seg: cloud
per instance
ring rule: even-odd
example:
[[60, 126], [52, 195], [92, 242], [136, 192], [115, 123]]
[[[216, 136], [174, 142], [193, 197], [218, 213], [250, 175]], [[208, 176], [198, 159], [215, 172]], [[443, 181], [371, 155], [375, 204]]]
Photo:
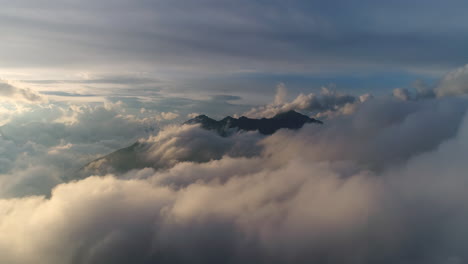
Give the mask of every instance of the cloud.
[[435, 90], [438, 96], [462, 95], [468, 93], [468, 65], [463, 66], [465, 67], [461, 67], [446, 74], [439, 83]]
[[277, 91], [275, 96], [274, 103], [276, 105], [280, 105], [285, 103], [287, 95], [287, 90], [284, 84], [285, 83], [281, 83], [277, 85]]
[[393, 96], [401, 100], [405, 101], [410, 100], [411, 96], [409, 90], [407, 89], [401, 88], [397, 88], [393, 90]]
[[13, 109], [8, 121], [0, 127], [0, 197], [18, 197], [32, 195], [50, 194], [51, 188], [62, 182], [65, 177], [76, 172], [80, 168], [89, 162], [113, 151], [127, 146], [135, 142], [139, 137], [145, 137], [158, 130], [159, 124], [154, 118], [150, 120], [129, 114], [131, 109], [121, 103], [102, 105], [82, 105], [51, 103], [30, 105], [25, 109]]
[[341, 116], [327, 121], [324, 126], [317, 128], [313, 126], [306, 126], [295, 133], [283, 131], [266, 138], [266, 152], [270, 154], [277, 153], [276, 156], [281, 156], [281, 160], [287, 161], [298, 155], [304, 155], [309, 160], [325, 162], [330, 161], [350, 161], [361, 169], [379, 170], [390, 167], [405, 161], [412, 156], [435, 149], [443, 141], [455, 136], [467, 108], [467, 101], [453, 98], [436, 99], [415, 101], [399, 101], [388, 98], [375, 98], [361, 105], [353, 114]]
[[[174, 125], [146, 134], [142, 120], [153, 113], [130, 108], [122, 102], [110, 103], [103, 106], [49, 106], [19, 113], [1, 129], [0, 146], [0, 249], [0, 263], [25, 264], [43, 262], [52, 264], [83, 263], [319, 263], [464, 263], [468, 258], [466, 251], [468, 214], [465, 202], [468, 198], [465, 187], [468, 183], [466, 159], [468, 152], [468, 101], [462, 96], [427, 97], [423, 100], [397, 100], [391, 97], [352, 96], [327, 90], [318, 95], [302, 95], [290, 102], [285, 98], [259, 109], [275, 111], [289, 105], [322, 113], [337, 113], [322, 126], [305, 125], [301, 130], [281, 130], [270, 136], [262, 136], [254, 132], [240, 133], [224, 138], [196, 126]], [[95, 170], [97, 175], [64, 183], [60, 177], [63, 167], [72, 167], [85, 159], [133, 142], [130, 135], [139, 135], [138, 160], [149, 162], [138, 168], [127, 155], [117, 163], [108, 163], [105, 170]], [[134, 169], [120, 172], [116, 168], [120, 163]], [[64, 122], [63, 115], [74, 122]], [[349, 105], [357, 105], [348, 111]]]
[[204, 130], [197, 125], [183, 125], [181, 126], [169, 126], [164, 128], [157, 134], [146, 139], [141, 139], [135, 144], [125, 149], [120, 150], [102, 158], [92, 162], [85, 167], [81, 173], [80, 177], [84, 177], [95, 174], [101, 175], [114, 172], [120, 173], [128, 171], [132, 169], [140, 169], [146, 167], [157, 169], [157, 170], [170, 168], [181, 162], [187, 161], [194, 162], [206, 162], [223, 158], [225, 156], [237, 157], [241, 156], [246, 157], [250, 157], [260, 153], [260, 148], [257, 144], [263, 136], [255, 132], [234, 134], [232, 137], [223, 137], [211, 131]]
[[435, 98], [437, 95], [437, 91], [436, 93], [437, 88], [431, 87], [425, 83], [426, 82], [420, 80], [416, 80], [412, 85], [413, 86], [411, 89], [405, 88], [395, 88], [392, 93], [394, 97], [400, 100], [406, 101], [411, 100], [421, 100]]
[[178, 115], [180, 114], [169, 112], [163, 112], [158, 115], [158, 117], [162, 120], [172, 120], [180, 116]]
[[279, 113], [286, 112], [292, 110], [309, 113], [318, 117], [324, 117], [342, 114], [349, 114], [353, 112], [357, 106], [356, 105], [361, 103], [370, 98], [370, 95], [363, 95], [358, 98], [354, 96], [333, 91], [326, 87], [322, 87], [320, 94], [311, 93], [306, 95], [301, 93], [292, 102], [287, 102], [287, 91], [284, 84], [280, 83], [277, 87], [277, 92], [273, 103], [260, 107], [254, 108], [243, 114], [246, 116], [255, 118], [259, 118], [263, 117], [270, 118]]
[[[444, 5], [432, 0], [422, 6], [417, 2], [405, 5], [401, 0], [389, 2], [384, 5], [385, 12], [371, 1], [363, 1], [354, 5], [346, 5], [338, 11], [337, 6], [343, 6], [341, 1], [331, 1], [325, 5], [302, 0], [289, 3], [274, 1], [270, 3], [241, 0], [237, 6], [227, 1], [206, 0], [201, 3], [187, 3], [183, 1], [137, 2], [120, 2], [112, 7], [112, 12], [101, 12], [114, 3], [108, 0], [98, 2], [85, 0], [71, 4], [55, 5], [48, 3], [38, 6], [35, 1], [29, 0], [21, 3], [11, 2], [5, 4], [0, 24], [2, 31], [9, 35], [11, 40], [1, 43], [1, 49], [10, 51], [3, 58], [4, 66], [20, 68], [51, 67], [58, 69], [78, 67], [85, 68], [108, 67], [129, 69], [128, 65], [149, 70], [218, 72], [237, 71], [302, 72], [324, 72], [363, 69], [376, 70], [394, 68], [417, 71], [443, 70], [461, 63], [466, 59], [464, 26], [467, 21], [464, 13], [459, 10], [466, 10], [466, 3], [456, 2]], [[443, 17], [444, 23], [436, 23], [431, 19], [435, 16]], [[405, 23], [394, 21], [398, 15]], [[45, 37], [39, 39], [34, 37], [40, 34]]]
[[[464, 249], [468, 239], [465, 233], [468, 216], [464, 202], [468, 197], [464, 187], [467, 183], [465, 158], [467, 153], [468, 119], [466, 112], [466, 101], [458, 101], [434, 99], [433, 101], [390, 101], [364, 105], [341, 126], [343, 138], [352, 141], [361, 138], [355, 146], [366, 142], [365, 138], [377, 138], [353, 150], [348, 144], [332, 144], [338, 134], [331, 134], [325, 145], [317, 145], [318, 140], [327, 140], [327, 136], [310, 125], [299, 131], [282, 131], [266, 138], [262, 142], [267, 150], [261, 156], [232, 158], [228, 157], [204, 163], [180, 162], [168, 170], [158, 171], [147, 169], [131, 172], [126, 180], [111, 176], [93, 177], [57, 186], [49, 198], [40, 197], [0, 200], [0, 249], [2, 262], [23, 264], [34, 263], [39, 259], [48, 263], [185, 263], [217, 263], [226, 261], [234, 263], [305, 263], [327, 261], [334, 263], [463, 263], [468, 257]], [[449, 117], [459, 107], [460, 113], [448, 123], [453, 123], [454, 131], [442, 124], [432, 129], [452, 130], [443, 136], [413, 142], [432, 125], [434, 118]], [[412, 155], [403, 155], [401, 162], [390, 165], [383, 170], [373, 170], [363, 165], [377, 157], [391, 161], [404, 152], [407, 143]], [[418, 150], [419, 144], [432, 147]], [[390, 114], [387, 109], [403, 109]], [[373, 150], [372, 156], [361, 150]], [[172, 129], [192, 131], [187, 127]], [[336, 129], [329, 127], [328, 134]], [[162, 137], [170, 137], [168, 131]], [[388, 148], [400, 144], [396, 149]], [[349, 151], [349, 156], [341, 154]]]
[[199, 113], [191, 113], [186, 116], [191, 119], [196, 117], [200, 115]]
[[393, 96], [398, 99], [406, 101], [411, 100], [416, 100], [432, 98], [436, 97], [455, 96], [459, 96], [464, 95], [468, 93], [468, 65], [465, 65], [449, 72], [444, 75], [437, 83], [437, 84], [431, 87], [421, 81], [417, 81], [413, 83], [414, 89], [401, 88], [397, 88], [393, 90]]
[[[204, 263], [214, 263], [225, 260], [239, 263], [245, 261], [266, 262], [270, 256], [275, 257], [277, 262], [300, 260], [305, 252], [295, 247], [337, 235], [336, 239], [345, 238], [336, 227], [349, 228], [366, 225], [368, 202], [374, 196], [371, 183], [365, 183], [365, 178], [357, 178], [344, 182], [332, 174], [309, 178], [305, 170], [313, 167], [300, 165], [286, 183], [283, 177], [292, 167], [267, 174], [263, 173], [248, 175], [220, 184], [192, 184], [179, 192], [166, 187], [153, 186], [144, 181], [123, 181], [108, 177], [104, 178], [93, 177], [79, 182], [61, 185], [55, 189], [50, 200], [34, 197], [19, 200], [1, 201], [9, 213], [2, 215], [2, 242], [10, 241], [2, 248], [2, 259], [11, 263], [29, 263], [38, 259], [53, 263], [70, 263], [75, 261], [89, 263], [126, 263], [131, 260], [135, 263], [183, 263], [194, 259]], [[329, 212], [324, 212], [315, 207], [324, 202], [332, 202]], [[314, 201], [309, 210], [304, 210], [304, 201]], [[32, 238], [28, 235], [31, 231], [39, 235]], [[296, 237], [296, 241], [285, 245], [292, 237]], [[237, 165], [247, 165], [241, 161], [234, 160]], [[287, 210], [289, 218], [281, 220]], [[20, 216], [25, 220], [10, 221]], [[67, 219], [73, 219], [73, 225], [69, 225]], [[217, 244], [217, 250], [213, 251], [212, 244]], [[350, 210], [339, 210], [345, 205]], [[47, 234], [48, 240], [39, 239]], [[312, 223], [303, 221], [312, 218]], [[21, 247], [24, 253], [17, 252]], [[321, 172], [320, 168], [313, 168]]]
[[36, 102], [43, 101], [44, 99], [41, 95], [29, 89], [25, 88], [19, 88], [3, 80], [0, 80], [0, 98], [2, 97], [12, 101], [17, 101]]

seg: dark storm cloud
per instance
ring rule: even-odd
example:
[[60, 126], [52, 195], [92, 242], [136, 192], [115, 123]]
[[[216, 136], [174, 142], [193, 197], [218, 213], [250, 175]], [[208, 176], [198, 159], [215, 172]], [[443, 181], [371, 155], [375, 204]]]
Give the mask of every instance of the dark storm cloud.
[[0, 19], [1, 29], [9, 41], [2, 42], [1, 48], [10, 52], [2, 54], [2, 66], [63, 65], [131, 65], [135, 63], [162, 66], [181, 70], [188, 69], [279, 71], [336, 71], [342, 68], [383, 67], [419, 70], [451, 67], [465, 63], [468, 55], [464, 45], [468, 39], [466, 32], [467, 19], [463, 11], [468, 7], [464, 1], [396, 1], [386, 2], [362, 1], [358, 2], [340, 1], [211, 1], [69, 1], [59, 4], [49, 1], [25, 1], [19, 2], [3, 1]]

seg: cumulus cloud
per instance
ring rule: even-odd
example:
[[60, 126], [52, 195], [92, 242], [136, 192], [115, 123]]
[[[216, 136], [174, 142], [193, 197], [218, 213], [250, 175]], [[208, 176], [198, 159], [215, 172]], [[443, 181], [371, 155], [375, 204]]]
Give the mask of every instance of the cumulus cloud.
[[436, 97], [436, 92], [432, 89], [416, 83], [415, 85], [415, 89], [399, 88], [395, 88], [392, 93], [394, 97], [400, 100], [406, 101], [411, 100], [417, 100], [428, 99]]
[[406, 101], [410, 100], [414, 100], [429, 99], [437, 97], [458, 96], [466, 95], [468, 92], [468, 65], [463, 66], [447, 73], [440, 79], [436, 85], [430, 86], [420, 80], [413, 83], [413, 89], [403, 88], [397, 88], [393, 90], [393, 96], [398, 99]]
[[10, 119], [0, 127], [0, 197], [10, 197], [39, 194], [49, 194], [52, 187], [62, 182], [62, 178], [71, 174], [87, 163], [99, 157], [118, 149], [129, 145], [138, 139], [156, 131], [158, 126], [158, 121], [141, 119], [135, 116], [128, 115], [127, 110], [123, 104], [89, 105], [47, 104], [30, 105], [27, 109], [12, 109]]
[[439, 83], [435, 90], [438, 96], [459, 95], [468, 93], [468, 65], [466, 65], [457, 69], [446, 74]]
[[179, 114], [171, 112], [163, 112], [159, 114], [158, 117], [161, 120], [172, 120], [177, 118], [178, 116], [179, 118]]
[[436, 97], [457, 96], [464, 95], [468, 93], [468, 65], [465, 65], [447, 73], [439, 80], [437, 84], [433, 86], [429, 86], [421, 81], [416, 81], [413, 85], [415, 89], [401, 88], [397, 88], [393, 90], [393, 96], [398, 99], [407, 101], [408, 100], [413, 100], [428, 99]]
[[[468, 212], [464, 203], [468, 197], [465, 188], [468, 180], [465, 176], [468, 129], [467, 102], [448, 98], [442, 101], [388, 101], [365, 105], [351, 116], [345, 116], [335, 125], [325, 126], [323, 132], [307, 125], [300, 131], [281, 131], [260, 141], [266, 151], [253, 157], [227, 157], [202, 163], [178, 162], [166, 170], [146, 169], [130, 172], [125, 180], [113, 176], [95, 177], [56, 186], [50, 198], [38, 197], [0, 200], [0, 250], [2, 263], [36, 263], [38, 259], [48, 263], [221, 263], [306, 263], [327, 261], [333, 263], [464, 263], [468, 257], [464, 249], [468, 239], [465, 234]], [[192, 127], [172, 128], [152, 140], [157, 142], [182, 130], [194, 132]], [[177, 144], [160, 152], [174, 153], [186, 146]], [[377, 170], [365, 164], [377, 164], [380, 159], [387, 165]], [[421, 134], [431, 129], [434, 135], [421, 139]], [[451, 120], [434, 125], [434, 121], [454, 116]], [[387, 109], [401, 109], [391, 113]]]
[[5, 98], [12, 101], [17, 101], [36, 102], [44, 100], [44, 98], [39, 94], [30, 89], [17, 87], [5, 81], [0, 79], [0, 98]]
[[369, 95], [363, 95], [357, 98], [354, 96], [334, 91], [326, 87], [322, 87], [320, 94], [311, 93], [306, 95], [301, 93], [292, 102], [287, 102], [287, 91], [284, 84], [280, 83], [277, 87], [277, 92], [273, 103], [260, 107], [254, 108], [243, 114], [246, 116], [254, 118], [258, 118], [265, 117], [270, 118], [279, 113], [286, 112], [292, 110], [306, 112], [314, 115], [317, 117], [321, 117], [334, 116], [342, 114], [349, 114], [353, 112], [357, 106], [357, 105], [370, 98]]
[[[432, 150], [445, 140], [454, 137], [467, 108], [467, 101], [451, 98], [415, 101], [399, 101], [388, 98], [378, 98], [365, 103], [352, 115], [339, 117], [329, 121], [319, 129], [310, 126], [306, 126], [297, 132], [283, 131], [265, 139], [267, 153], [281, 153], [281, 160], [287, 161], [297, 155], [299, 149], [310, 161], [351, 161], [361, 169], [379, 170], [384, 167], [391, 167], [398, 163], [404, 162], [409, 158], [414, 155]], [[290, 149], [294, 151], [286, 151]]]
[[397, 88], [393, 90], [393, 96], [401, 100], [408, 101], [406, 100], [410, 100], [410, 93], [408, 89], [401, 88]]
[[436, 85], [432, 86], [428, 85], [422, 81], [417, 81], [413, 83], [414, 89], [402, 88], [397, 88], [393, 90], [393, 96], [398, 99], [407, 101], [408, 100], [413, 100], [428, 99], [436, 97], [457, 96], [464, 95], [468, 93], [468, 65], [463, 66], [447, 73], [441, 78]]
[[[281, 130], [270, 136], [262, 136], [255, 132], [239, 133], [224, 138], [194, 125], [168, 126], [124, 150], [133, 155], [123, 155], [116, 162], [103, 159], [93, 167], [96, 175], [63, 183], [44, 164], [57, 168], [58, 163], [77, 159], [75, 150], [106, 146], [116, 146], [130, 134], [140, 132], [141, 124], [136, 113], [126, 113], [122, 104], [53, 111], [51, 107], [34, 114], [47, 116], [47, 122], [32, 123], [20, 118], [1, 127], [0, 148], [0, 195], [9, 198], [0, 200], [0, 262], [17, 264], [44, 263], [283, 263], [465, 263], [468, 259], [466, 251], [468, 225], [466, 159], [468, 152], [468, 101], [464, 97], [442, 96], [416, 100], [404, 96], [406, 91], [396, 92], [403, 100], [349, 96], [327, 90], [318, 95], [303, 95], [288, 103], [284, 91], [280, 91], [275, 102], [258, 110], [267, 113], [292, 106], [320, 113], [337, 113], [321, 127], [306, 124], [301, 130]], [[73, 122], [57, 122], [64, 114], [73, 117]], [[51, 194], [31, 196], [42, 193], [28, 188], [49, 190]], [[47, 154], [40, 160], [27, 159], [42, 154]], [[121, 164], [134, 169], [118, 171]], [[116, 131], [120, 124], [129, 129]], [[42, 177], [27, 177], [40, 173]], [[145, 162], [140, 166], [134, 161]]]

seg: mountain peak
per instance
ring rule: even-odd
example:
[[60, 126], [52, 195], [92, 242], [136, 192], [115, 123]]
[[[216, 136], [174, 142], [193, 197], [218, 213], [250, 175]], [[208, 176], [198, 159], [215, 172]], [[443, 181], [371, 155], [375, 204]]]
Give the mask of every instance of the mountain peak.
[[192, 119], [190, 120], [213, 120], [207, 116], [203, 114], [202, 114], [200, 115], [199, 115]]
[[[187, 121], [183, 124], [200, 124], [203, 129], [215, 131], [220, 135], [224, 137], [229, 136], [232, 131], [257, 131], [262, 134], [267, 135], [273, 134], [278, 130], [283, 128], [290, 129], [300, 129], [305, 123], [312, 123], [323, 124], [320, 121], [301, 114], [294, 111], [290, 111], [278, 114], [272, 118], [268, 118], [254, 119], [243, 116], [238, 119], [228, 116], [218, 121], [211, 118], [205, 115], [199, 115], [194, 118]], [[137, 142], [128, 147], [116, 151], [110, 154], [95, 160], [89, 163], [79, 170], [73, 177], [78, 178], [85, 177], [92, 174], [99, 174], [103, 175], [109, 172], [109, 168], [120, 172], [128, 171], [135, 168], [157, 167], [157, 164], [145, 158], [145, 154], [148, 151], [150, 144]], [[109, 167], [108, 164], [113, 164]]]
[[322, 124], [322, 121], [320, 121], [299, 113], [293, 110], [291, 110], [286, 112], [280, 113], [271, 118], [254, 119], [243, 116], [237, 119], [229, 116], [217, 121], [205, 115], [200, 115], [183, 123], [186, 124], [201, 124], [201, 127], [208, 130], [213, 130], [223, 136], [227, 136], [229, 131], [233, 129], [248, 131], [253, 131], [257, 130], [262, 134], [269, 135], [274, 133], [281, 128], [294, 129], [300, 129], [305, 123], [313, 123]]

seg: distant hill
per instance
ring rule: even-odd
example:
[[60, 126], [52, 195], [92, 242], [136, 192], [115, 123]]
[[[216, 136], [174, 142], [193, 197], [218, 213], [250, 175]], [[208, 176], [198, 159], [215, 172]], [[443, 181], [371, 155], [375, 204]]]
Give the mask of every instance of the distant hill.
[[183, 123], [186, 124], [201, 124], [201, 127], [208, 130], [212, 130], [223, 136], [229, 135], [229, 132], [233, 130], [237, 131], [241, 130], [248, 131], [254, 131], [258, 130], [260, 134], [271, 135], [281, 128], [294, 129], [302, 128], [303, 125], [307, 123], [312, 123], [323, 124], [323, 122], [291, 110], [291, 111], [278, 114], [272, 118], [251, 119], [244, 116], [237, 119], [229, 116], [217, 121], [205, 115], [200, 115]]

